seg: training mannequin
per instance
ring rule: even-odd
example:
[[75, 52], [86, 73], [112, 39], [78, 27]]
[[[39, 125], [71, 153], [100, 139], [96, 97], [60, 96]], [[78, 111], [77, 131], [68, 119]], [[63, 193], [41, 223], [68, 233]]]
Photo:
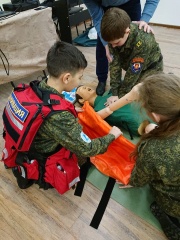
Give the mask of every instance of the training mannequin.
[[134, 105], [129, 103], [124, 106], [119, 108], [110, 115], [106, 117], [107, 116], [102, 116], [99, 111], [101, 110], [101, 112], [104, 111], [107, 100], [111, 95], [112, 94], [108, 94], [104, 96], [98, 96], [93, 88], [86, 86], [81, 86], [77, 89], [76, 94], [76, 99], [82, 106], [86, 100], [87, 101], [90, 102], [89, 103], [100, 116], [107, 121], [110, 125], [114, 125], [120, 127], [121, 127], [127, 130], [132, 134], [138, 136], [138, 128], [142, 121], [146, 118], [145, 116], [145, 112], [141, 112], [138, 106], [132, 106]]

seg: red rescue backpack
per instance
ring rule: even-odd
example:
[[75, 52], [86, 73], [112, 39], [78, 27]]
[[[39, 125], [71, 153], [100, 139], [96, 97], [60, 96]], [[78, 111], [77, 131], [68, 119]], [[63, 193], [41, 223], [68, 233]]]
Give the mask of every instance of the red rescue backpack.
[[80, 174], [77, 157], [67, 149], [61, 146], [60, 146], [58, 151], [47, 157], [42, 170], [42, 164], [36, 159], [28, 159], [28, 152], [36, 134], [43, 121], [53, 114], [59, 111], [70, 111], [76, 118], [77, 115], [73, 105], [54, 93], [39, 88], [39, 81], [33, 81], [29, 84], [20, 84], [16, 87], [14, 89], [9, 97], [3, 113], [3, 120], [4, 128], [3, 137], [5, 141], [5, 145], [3, 151], [2, 160], [6, 168], [12, 168], [17, 167], [21, 168], [21, 176], [30, 179], [36, 180], [38, 184], [40, 182], [48, 183], [44, 189], [47, 189], [48, 184], [53, 187], [61, 194], [62, 194], [69, 190], [75, 183], [79, 181], [79, 174]]

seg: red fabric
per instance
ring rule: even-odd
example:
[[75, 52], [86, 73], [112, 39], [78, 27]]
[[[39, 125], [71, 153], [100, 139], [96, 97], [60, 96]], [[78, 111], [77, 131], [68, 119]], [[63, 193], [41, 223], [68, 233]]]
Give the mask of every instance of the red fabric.
[[38, 180], [39, 176], [39, 173], [38, 164], [37, 160], [33, 160], [30, 164], [26, 163], [23, 163], [23, 165], [26, 169], [27, 173], [27, 179], [31, 179]]
[[61, 149], [61, 150], [54, 154], [49, 157], [48, 158], [46, 162], [45, 169], [45, 173], [44, 177], [45, 181], [51, 184], [60, 194], [64, 194], [67, 191], [75, 184], [81, 179], [79, 179], [80, 171], [77, 162], [77, 157], [68, 150], [64, 148]]
[[[124, 184], [128, 184], [133, 167], [134, 169], [135, 161], [129, 158], [129, 154], [135, 149], [135, 145], [122, 136], [121, 136], [115, 140], [109, 145], [108, 150], [104, 154], [100, 154], [90, 158], [92, 163], [95, 165], [98, 170], [104, 174], [120, 181]], [[111, 127], [108, 123], [101, 119], [101, 118], [86, 101], [83, 107], [84, 111], [78, 114], [79, 122], [83, 127], [83, 131], [92, 139], [106, 135], [110, 131]]]

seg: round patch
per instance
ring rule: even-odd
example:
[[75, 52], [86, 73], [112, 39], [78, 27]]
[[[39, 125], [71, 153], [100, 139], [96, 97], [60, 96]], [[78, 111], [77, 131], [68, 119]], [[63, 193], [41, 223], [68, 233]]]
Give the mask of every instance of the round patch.
[[83, 139], [84, 142], [89, 143], [91, 142], [91, 140], [84, 132], [80, 132], [82, 133], [80, 134], [82, 139]]
[[131, 68], [132, 72], [137, 73], [141, 71], [142, 65], [141, 63], [136, 63], [138, 62], [134, 63], [131, 65]]

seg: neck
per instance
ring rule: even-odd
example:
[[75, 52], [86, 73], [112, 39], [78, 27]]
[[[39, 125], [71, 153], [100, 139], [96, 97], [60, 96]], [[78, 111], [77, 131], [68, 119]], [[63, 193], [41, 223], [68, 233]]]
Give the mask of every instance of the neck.
[[47, 84], [49, 86], [55, 89], [60, 93], [62, 93], [63, 89], [64, 90], [62, 85], [60, 79], [51, 77], [48, 77]]
[[88, 100], [88, 101], [91, 106], [94, 107], [94, 105], [97, 95], [92, 97]]

